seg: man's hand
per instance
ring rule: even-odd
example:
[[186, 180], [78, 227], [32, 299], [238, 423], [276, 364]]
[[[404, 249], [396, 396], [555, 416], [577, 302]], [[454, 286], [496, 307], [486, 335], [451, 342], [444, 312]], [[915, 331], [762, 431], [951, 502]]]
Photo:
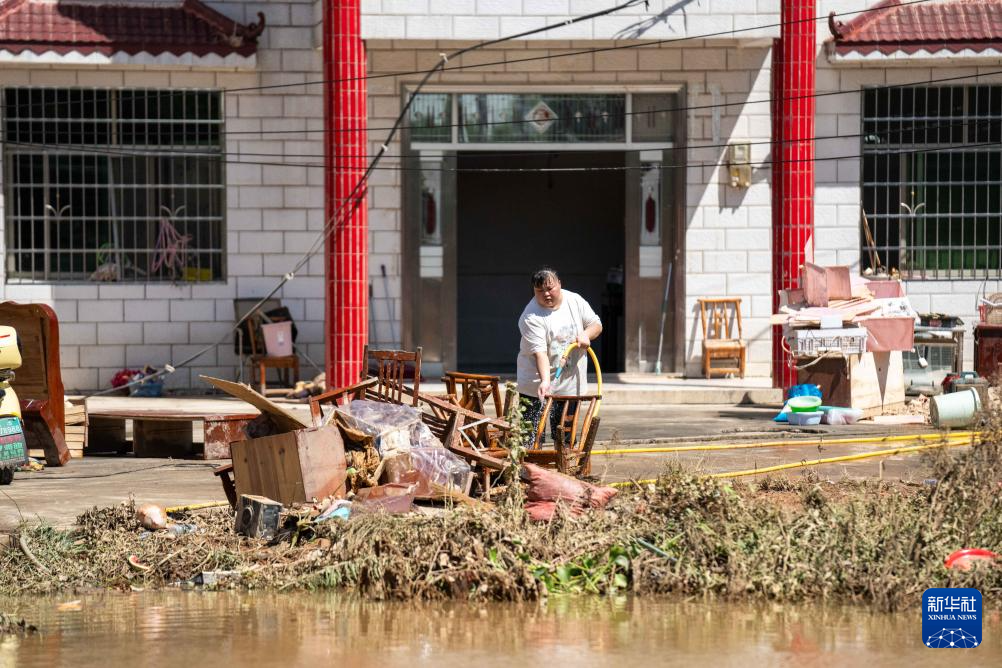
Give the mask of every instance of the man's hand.
[[540, 384], [537, 390], [537, 394], [540, 401], [544, 401], [546, 396], [550, 391], [550, 382], [547, 380], [543, 380]]
[[579, 348], [586, 349], [590, 347], [591, 341], [587, 333], [583, 332], [577, 336], [577, 340], [576, 342]]

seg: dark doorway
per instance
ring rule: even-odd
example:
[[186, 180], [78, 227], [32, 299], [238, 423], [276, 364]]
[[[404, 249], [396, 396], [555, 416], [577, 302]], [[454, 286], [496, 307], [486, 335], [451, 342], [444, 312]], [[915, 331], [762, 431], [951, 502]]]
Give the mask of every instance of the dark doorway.
[[[532, 295], [529, 276], [537, 268], [548, 264], [560, 273], [564, 288], [581, 294], [602, 318], [604, 331], [595, 347], [604, 373], [623, 370], [623, 294], [625, 171], [597, 169], [593, 171], [459, 172], [457, 183], [458, 370], [513, 374], [519, 342], [517, 319]], [[529, 154], [495, 153], [458, 156], [458, 169], [608, 168], [625, 166], [622, 152], [544, 152]]]

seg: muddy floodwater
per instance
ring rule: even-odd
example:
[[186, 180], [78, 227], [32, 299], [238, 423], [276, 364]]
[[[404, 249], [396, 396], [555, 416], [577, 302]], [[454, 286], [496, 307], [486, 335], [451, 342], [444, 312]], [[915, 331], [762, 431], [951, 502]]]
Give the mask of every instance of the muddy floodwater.
[[983, 645], [974, 650], [936, 650], [923, 648], [918, 610], [885, 615], [854, 608], [690, 602], [659, 599], [552, 598], [544, 605], [393, 604], [367, 602], [326, 595], [169, 592], [50, 597], [0, 600], [4, 610], [37, 625], [42, 633], [27, 637], [4, 636], [0, 646], [0, 666], [36, 667], [207, 666], [250, 668], [265, 666], [438, 667], [616, 666], [620, 668], [659, 666], [900, 666], [950, 665], [1002, 666], [1002, 624], [996, 611], [986, 614]]

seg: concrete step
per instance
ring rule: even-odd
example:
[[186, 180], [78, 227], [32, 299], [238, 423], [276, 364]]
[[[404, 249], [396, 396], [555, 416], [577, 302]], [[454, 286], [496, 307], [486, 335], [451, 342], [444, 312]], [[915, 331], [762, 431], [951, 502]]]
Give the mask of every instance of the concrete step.
[[[770, 379], [700, 379], [658, 378], [650, 375], [632, 374], [611, 374], [603, 379], [603, 405], [628, 406], [689, 405], [780, 405], [784, 399], [782, 389], [772, 388]], [[446, 388], [442, 383], [426, 382], [421, 384], [421, 391], [442, 395]], [[596, 390], [595, 377], [589, 377], [590, 391]]]
[[603, 388], [603, 405], [679, 405], [683, 404], [706, 405], [739, 405], [744, 404], [767, 405], [778, 405], [782, 403], [783, 393], [780, 388], [735, 387], [640, 387], [616, 384], [605, 384]]

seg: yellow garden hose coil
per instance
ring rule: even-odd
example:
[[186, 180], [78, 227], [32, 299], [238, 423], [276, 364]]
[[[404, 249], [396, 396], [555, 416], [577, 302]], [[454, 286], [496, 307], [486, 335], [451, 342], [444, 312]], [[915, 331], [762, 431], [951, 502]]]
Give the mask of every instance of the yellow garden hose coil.
[[[601, 399], [603, 385], [601, 368], [598, 359], [593, 349], [590, 345], [587, 350], [594, 366], [596, 375], [596, 384], [597, 386], [596, 393], [599, 397], [596, 401], [595, 411], [594, 415], [598, 415]], [[570, 354], [579, 344], [575, 342], [566, 348], [561, 357], [556, 371], [554, 380], [558, 382], [565, 367]]]

